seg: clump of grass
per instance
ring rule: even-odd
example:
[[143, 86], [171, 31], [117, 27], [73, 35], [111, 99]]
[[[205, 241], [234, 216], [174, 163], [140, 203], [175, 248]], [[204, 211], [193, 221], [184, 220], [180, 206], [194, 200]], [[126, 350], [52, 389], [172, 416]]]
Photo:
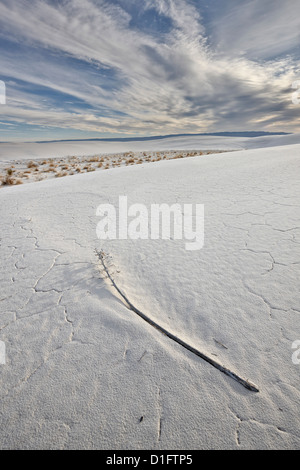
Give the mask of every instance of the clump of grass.
[[99, 160], [99, 156], [95, 156], [93, 157], [92, 157], [87, 161], [92, 162], [98, 162]]
[[4, 186], [9, 185], [13, 185], [14, 183], [14, 179], [8, 176], [5, 176], [1, 181], [1, 185]]
[[67, 172], [58, 172], [60, 173], [56, 173], [55, 176], [55, 177], [59, 178], [57, 177], [62, 177], [67, 176]]
[[35, 162], [31, 161], [30, 160], [27, 164], [27, 168], [36, 168], [38, 166]]

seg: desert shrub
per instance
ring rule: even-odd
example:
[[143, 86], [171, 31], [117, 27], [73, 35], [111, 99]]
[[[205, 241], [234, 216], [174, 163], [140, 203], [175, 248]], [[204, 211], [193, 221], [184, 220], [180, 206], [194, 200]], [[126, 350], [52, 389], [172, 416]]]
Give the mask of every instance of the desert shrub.
[[30, 160], [27, 164], [27, 168], [34, 168], [38, 166], [35, 162], [31, 161]]
[[1, 184], [4, 186], [13, 185], [15, 184], [15, 180], [12, 177], [8, 175], [6, 175], [3, 179], [2, 177]]
[[57, 177], [62, 177], [67, 176], [67, 172], [58, 172], [60, 173], [56, 173], [55, 176], [55, 177], [59, 178]]
[[95, 156], [93, 157], [92, 157], [87, 161], [92, 162], [98, 162], [99, 160], [99, 156]]

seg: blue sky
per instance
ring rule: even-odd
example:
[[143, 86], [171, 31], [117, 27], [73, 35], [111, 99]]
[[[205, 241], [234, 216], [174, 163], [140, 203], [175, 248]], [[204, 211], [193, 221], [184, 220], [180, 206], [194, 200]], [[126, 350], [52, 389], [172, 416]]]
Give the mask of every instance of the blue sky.
[[6, 83], [6, 105], [0, 105], [0, 141], [40, 140], [146, 136], [167, 134], [250, 130], [300, 132], [300, 107], [292, 103], [292, 83], [300, 78], [300, 0], [127, 0], [0, 0], [0, 79]]

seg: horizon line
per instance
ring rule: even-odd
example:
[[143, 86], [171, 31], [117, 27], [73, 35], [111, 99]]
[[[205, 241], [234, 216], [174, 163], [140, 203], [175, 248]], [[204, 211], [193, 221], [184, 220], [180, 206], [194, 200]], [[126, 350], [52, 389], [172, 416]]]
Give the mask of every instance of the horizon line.
[[45, 143], [74, 142], [90, 142], [94, 141], [105, 142], [130, 142], [139, 141], [158, 140], [167, 138], [178, 137], [208, 136], [249, 137], [258, 137], [276, 135], [292, 135], [292, 132], [279, 132], [257, 131], [224, 131], [222, 132], [200, 133], [192, 133], [172, 134], [151, 136], [137, 137], [129, 137], [107, 138], [64, 139], [43, 140], [39, 141], [4, 141], [0, 142], [0, 144], [27, 143], [34, 143], [41, 144]]

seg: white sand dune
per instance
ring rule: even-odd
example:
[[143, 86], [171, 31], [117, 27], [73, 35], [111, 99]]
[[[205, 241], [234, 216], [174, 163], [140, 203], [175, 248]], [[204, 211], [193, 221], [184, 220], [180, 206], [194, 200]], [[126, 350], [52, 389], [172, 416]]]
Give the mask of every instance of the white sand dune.
[[23, 158], [29, 159], [44, 158], [55, 158], [76, 155], [76, 156], [102, 154], [107, 154], [125, 152], [131, 151], [135, 152], [157, 150], [159, 151], [166, 150], [237, 150], [251, 148], [271, 147], [273, 146], [295, 144], [300, 143], [300, 134], [293, 134], [289, 135], [277, 135], [251, 138], [247, 137], [207, 136], [187, 136], [169, 137], [156, 140], [123, 142], [107, 141], [74, 141], [37, 143], [33, 142], [23, 143], [0, 143], [0, 161], [8, 161]]
[[[1, 235], [0, 338], [6, 345], [6, 365], [0, 365], [0, 449], [297, 449], [300, 444], [299, 404], [299, 366], [292, 362], [292, 342], [300, 338], [300, 297], [299, 293], [300, 239], [300, 190], [299, 186], [300, 154], [299, 136], [286, 136], [259, 141], [265, 148], [153, 163], [55, 179], [0, 190]], [[184, 240], [99, 240], [96, 235], [98, 204], [109, 203], [117, 206], [119, 195], [126, 195], [129, 203], [205, 204], [205, 244], [201, 251], [186, 251]], [[94, 249], [103, 250], [110, 256], [109, 268], [116, 282], [134, 305], [171, 332], [258, 386], [259, 393], [252, 392], [169, 339], [129, 310], [103, 274]], [[225, 140], [193, 141], [177, 143], [184, 148], [223, 148]], [[41, 147], [31, 145], [11, 153], [9, 157], [40, 155]], [[94, 153], [95, 148], [83, 143], [79, 150]], [[71, 149], [59, 144], [55, 152], [71, 153]], [[0, 145], [1, 159], [5, 158], [5, 146]]]

